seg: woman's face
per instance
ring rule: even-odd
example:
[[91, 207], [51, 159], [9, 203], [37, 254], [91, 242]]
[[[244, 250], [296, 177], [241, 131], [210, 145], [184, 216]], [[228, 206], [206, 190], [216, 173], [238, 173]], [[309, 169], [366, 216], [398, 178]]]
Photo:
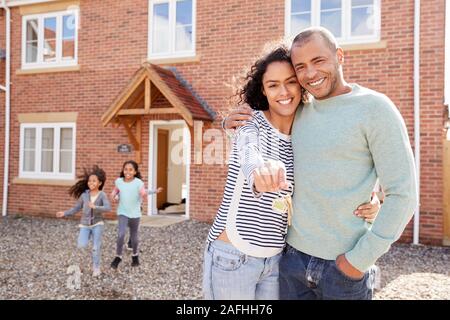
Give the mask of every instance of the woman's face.
[[281, 116], [290, 116], [294, 114], [301, 100], [301, 87], [297, 80], [296, 75], [291, 63], [283, 61], [277, 61], [269, 64], [263, 76], [263, 92], [268, 101], [270, 111], [278, 114]]

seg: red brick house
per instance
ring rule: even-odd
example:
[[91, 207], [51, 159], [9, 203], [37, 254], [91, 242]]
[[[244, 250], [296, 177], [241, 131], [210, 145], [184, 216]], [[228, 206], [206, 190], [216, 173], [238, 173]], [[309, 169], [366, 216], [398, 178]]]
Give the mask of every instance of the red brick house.
[[156, 215], [163, 202], [178, 203], [186, 199], [186, 217], [202, 221], [212, 221], [221, 200], [225, 180], [228, 143], [220, 128], [221, 115], [228, 110], [232, 81], [268, 41], [294, 35], [303, 28], [312, 25], [324, 25], [335, 34], [346, 53], [345, 73], [348, 81], [356, 82], [387, 94], [397, 105], [405, 119], [420, 170], [420, 216], [409, 225], [402, 238], [410, 242], [416, 229], [415, 242], [450, 245], [450, 196], [450, 174], [446, 168], [450, 163], [446, 134], [448, 114], [446, 106], [450, 97], [450, 70], [443, 70], [450, 57], [450, 48], [446, 49], [445, 42], [449, 5], [443, 0], [269, 0], [265, 1], [157, 0], [0, 0], [0, 135], [2, 139], [0, 145], [0, 181], [2, 214], [22, 214], [48, 216], [71, 205], [67, 190], [84, 167], [99, 164], [108, 174], [106, 192], [110, 191], [124, 161], [131, 158], [139, 161], [142, 174], [147, 186], [165, 186], [166, 193], [150, 197], [145, 212]]

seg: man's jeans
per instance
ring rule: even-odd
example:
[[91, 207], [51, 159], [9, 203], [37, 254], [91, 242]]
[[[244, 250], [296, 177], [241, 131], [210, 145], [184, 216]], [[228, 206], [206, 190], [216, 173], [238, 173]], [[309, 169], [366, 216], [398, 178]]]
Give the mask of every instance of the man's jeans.
[[78, 239], [78, 248], [81, 249], [87, 248], [91, 235], [93, 239], [92, 257], [93, 261], [93, 265], [96, 269], [100, 267], [101, 254], [101, 250], [102, 236], [104, 225], [100, 224], [93, 227], [80, 227], [80, 231]]
[[213, 243], [207, 244], [204, 255], [203, 282], [203, 294], [205, 299], [212, 300], [277, 300], [279, 297], [279, 269], [278, 267], [281, 253], [269, 258], [262, 258], [252, 257], [244, 254], [230, 244], [216, 239]]
[[363, 279], [353, 279], [342, 273], [338, 268], [334, 260], [326, 260], [308, 255], [299, 251], [287, 244], [280, 262], [280, 299], [285, 300], [314, 300], [323, 299], [330, 300], [334, 299], [357, 300], [371, 300], [375, 281], [375, 267], [364, 273]]

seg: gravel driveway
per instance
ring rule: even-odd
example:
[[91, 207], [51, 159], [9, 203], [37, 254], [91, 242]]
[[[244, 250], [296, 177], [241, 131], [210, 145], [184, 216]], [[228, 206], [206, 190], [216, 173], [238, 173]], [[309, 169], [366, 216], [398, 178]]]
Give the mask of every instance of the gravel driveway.
[[[126, 253], [118, 271], [111, 271], [109, 264], [114, 256], [116, 235], [116, 226], [106, 223], [103, 238], [102, 261], [104, 273], [98, 279], [91, 276], [90, 249], [81, 257], [74, 255], [78, 233], [77, 221], [21, 217], [9, 217], [0, 219], [0, 299], [201, 299], [201, 283], [203, 244], [209, 228], [208, 224], [192, 221], [188, 221], [161, 228], [140, 227], [141, 249], [141, 266], [137, 268], [130, 268], [131, 255]], [[450, 299], [450, 248], [416, 246], [397, 244], [378, 262], [381, 272], [380, 284], [382, 289], [376, 291], [375, 299]], [[73, 280], [75, 274], [68, 270], [80, 258], [82, 270], [80, 289], [72, 289], [77, 284]]]

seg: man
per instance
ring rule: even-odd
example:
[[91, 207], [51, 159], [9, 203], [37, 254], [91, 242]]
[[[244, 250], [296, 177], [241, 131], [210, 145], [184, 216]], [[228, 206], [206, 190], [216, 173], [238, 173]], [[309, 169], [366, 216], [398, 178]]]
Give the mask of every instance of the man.
[[[291, 47], [291, 59], [298, 81], [312, 96], [311, 101], [299, 109], [292, 130], [292, 141], [294, 153], [294, 169], [295, 191], [293, 199], [294, 210], [291, 227], [288, 232], [285, 253], [280, 262], [280, 299], [371, 299], [373, 290], [373, 265], [379, 257], [388, 251], [392, 243], [398, 239], [413, 214], [417, 201], [417, 186], [413, 156], [405, 124], [395, 105], [384, 95], [344, 80], [342, 67], [344, 60], [343, 50], [337, 46], [336, 40], [328, 30], [319, 27], [306, 29], [296, 36]], [[378, 179], [383, 188], [385, 195], [383, 206], [372, 226], [353, 215], [353, 208], [366, 201]], [[267, 163], [265, 170], [254, 170], [255, 184], [257, 191], [271, 191], [282, 188], [284, 180], [280, 178], [280, 170]], [[226, 128], [234, 128], [248, 118], [248, 112], [241, 109], [232, 113], [224, 123]], [[263, 177], [260, 172], [271, 172]]]

